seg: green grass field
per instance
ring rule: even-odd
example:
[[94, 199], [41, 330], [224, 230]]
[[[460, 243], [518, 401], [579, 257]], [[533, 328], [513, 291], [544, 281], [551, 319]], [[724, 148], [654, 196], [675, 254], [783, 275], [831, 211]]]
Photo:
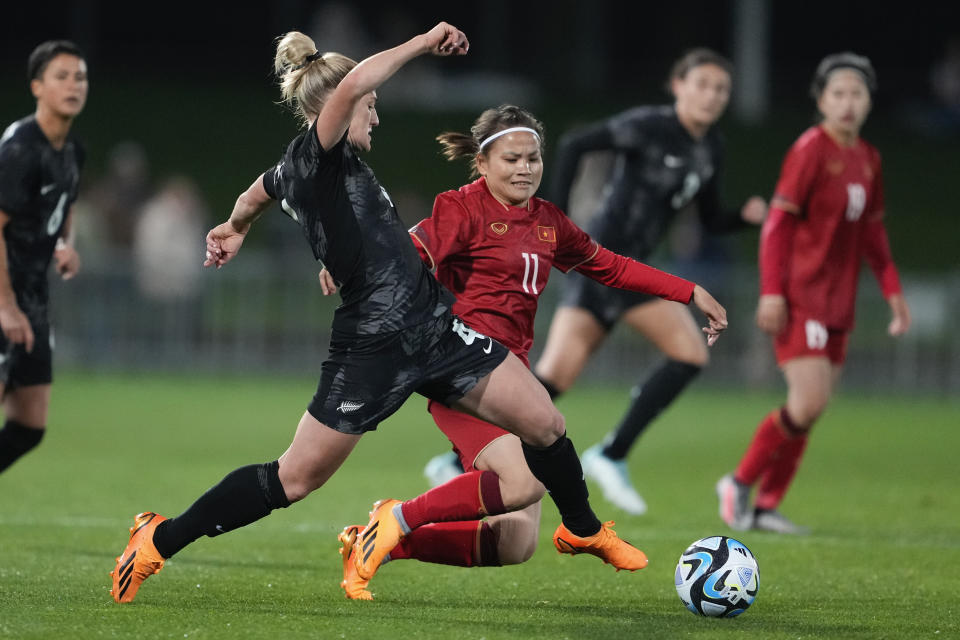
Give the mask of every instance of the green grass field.
[[[600, 518], [617, 520], [619, 534], [647, 551], [652, 563], [644, 572], [617, 573], [594, 558], [559, 556], [548, 540], [559, 518], [552, 503], [545, 505], [541, 547], [528, 564], [505, 568], [462, 569], [406, 561], [386, 565], [372, 583], [375, 602], [347, 602], [341, 590], [336, 534], [345, 524], [365, 521], [370, 502], [383, 497], [410, 497], [427, 488], [420, 472], [426, 459], [446, 446], [417, 398], [363, 441], [335, 478], [304, 502], [218, 540], [202, 539], [168, 562], [163, 572], [147, 581], [133, 605], [114, 605], [108, 594], [113, 558], [124, 548], [132, 514], [147, 509], [174, 516], [235, 466], [274, 459], [284, 450], [315, 383], [310, 379], [105, 377], [64, 375], [55, 384], [50, 433], [41, 448], [0, 476], [0, 636], [18, 638], [79, 637], [222, 638], [607, 638], [947, 638], [960, 634], [957, 569], [960, 565], [960, 495], [956, 459], [960, 446], [960, 404], [937, 398], [859, 397], [841, 391], [819, 426], [784, 512], [815, 531], [803, 539], [748, 532], [737, 536], [758, 556], [762, 586], [754, 606], [736, 620], [701, 619], [684, 610], [673, 588], [673, 571], [680, 552], [695, 538], [729, 532], [718, 519], [712, 484], [734, 464], [760, 418], [780, 396], [694, 390], [661, 417], [631, 458], [632, 474], [650, 504], [649, 516], [631, 518], [593, 497]], [[601, 436], [625, 406], [623, 390], [581, 388], [560, 401], [574, 442], [582, 449]]]

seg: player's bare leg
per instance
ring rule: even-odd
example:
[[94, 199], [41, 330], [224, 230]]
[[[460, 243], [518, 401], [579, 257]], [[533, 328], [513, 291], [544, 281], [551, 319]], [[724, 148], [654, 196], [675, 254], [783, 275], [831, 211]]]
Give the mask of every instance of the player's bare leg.
[[582, 456], [585, 474], [600, 485], [605, 499], [632, 515], [641, 515], [647, 512], [647, 504], [631, 482], [626, 458], [637, 440], [662, 411], [681, 393], [707, 363], [710, 358], [704, 337], [688, 308], [678, 303], [657, 299], [629, 308], [621, 318], [624, 322], [651, 341], [667, 358], [632, 390], [630, 405], [620, 421], [602, 442], [587, 449]]
[[524, 457], [532, 473], [546, 487], [557, 506], [563, 521], [559, 528], [574, 545], [578, 552], [584, 551], [597, 555], [617, 568], [638, 569], [646, 566], [647, 560], [644, 553], [616, 537], [611, 528], [612, 523], [602, 524], [591, 509], [579, 459], [571, 441], [567, 438], [563, 417], [553, 405], [545, 389], [515, 355], [509, 353], [507, 358], [458, 402], [455, 408], [466, 411], [516, 434], [521, 440]]
[[241, 467], [228, 474], [216, 485], [204, 493], [182, 514], [168, 520], [152, 512], [145, 512], [136, 517], [126, 549], [117, 559], [112, 575], [114, 580], [111, 593], [117, 602], [131, 602], [143, 581], [161, 569], [164, 561], [201, 536], [213, 537], [247, 525], [266, 516], [274, 509], [289, 506], [323, 484], [339, 467], [359, 441], [360, 436], [338, 432], [305, 413], [300, 422], [291, 445], [278, 461]]
[[547, 340], [542, 354], [535, 367], [537, 376], [552, 385], [560, 392], [565, 392], [574, 384], [592, 354], [603, 342], [607, 334], [606, 330], [589, 311], [576, 307], [560, 307], [556, 311], [551, 322]]

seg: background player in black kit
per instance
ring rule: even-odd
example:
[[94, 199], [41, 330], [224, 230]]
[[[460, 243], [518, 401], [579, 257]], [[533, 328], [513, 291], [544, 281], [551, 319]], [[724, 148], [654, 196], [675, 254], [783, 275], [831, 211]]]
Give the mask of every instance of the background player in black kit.
[[[564, 136], [558, 145], [553, 201], [565, 211], [580, 157], [591, 150], [615, 151], [616, 161], [597, 211], [585, 228], [600, 244], [616, 252], [644, 262], [653, 251], [678, 213], [692, 203], [709, 232], [723, 232], [761, 223], [766, 215], [766, 201], [755, 195], [738, 212], [721, 209], [718, 178], [722, 167], [721, 139], [712, 127], [726, 109], [731, 89], [731, 63], [717, 53], [703, 48], [691, 50], [674, 63], [668, 83], [676, 102], [671, 106], [637, 107]], [[633, 393], [632, 403], [621, 422], [602, 443], [583, 453], [584, 472], [600, 484], [607, 499], [631, 514], [643, 514], [647, 506], [629, 481], [625, 461], [629, 449], [648, 424], [673, 400], [708, 362], [707, 346], [691, 314], [684, 306], [646, 295], [605, 287], [575, 273], [564, 279], [565, 292], [551, 325], [545, 348], [535, 370], [553, 397], [567, 390], [616, 323], [622, 319], [653, 342], [667, 358]]]
[[28, 58], [28, 80], [37, 105], [35, 113], [9, 125], [0, 139], [0, 324], [0, 387], [6, 421], [0, 432], [0, 472], [39, 444], [45, 432], [52, 379], [52, 334], [49, 321], [47, 269], [54, 258], [58, 272], [67, 280], [79, 270], [79, 258], [70, 241], [71, 208], [78, 195], [79, 174], [85, 158], [81, 147], [69, 134], [74, 119], [83, 109], [88, 91], [87, 67], [82, 52], [69, 41], [50, 41], [40, 44]]
[[[428, 32], [357, 63], [337, 53], [319, 54], [311, 38], [294, 31], [279, 40], [275, 62], [284, 97], [298, 109], [308, 129], [291, 142], [282, 160], [262, 175], [239, 197], [229, 220], [208, 232], [206, 266], [222, 266], [236, 256], [251, 225], [272, 200], [278, 200], [286, 214], [301, 225], [317, 259], [322, 262], [340, 288], [343, 303], [335, 312], [329, 357], [322, 365], [317, 392], [301, 419], [290, 447], [277, 461], [235, 469], [179, 516], [168, 520], [150, 511], [137, 515], [128, 545], [115, 564], [111, 594], [117, 602], [131, 602], [144, 579], [160, 570], [165, 560], [204, 534], [212, 537], [242, 527], [307, 496], [326, 482], [348, 456], [364, 432], [374, 429], [414, 392], [477, 415], [517, 434], [523, 442], [524, 456], [534, 475], [549, 489], [560, 511], [567, 553], [592, 553], [619, 568], [639, 569], [647, 564], [644, 553], [619, 539], [609, 525], [602, 525], [589, 506], [579, 460], [548, 394], [519, 359], [501, 345], [469, 328], [452, 315], [453, 296], [437, 282], [419, 257], [389, 197], [372, 172], [354, 152], [371, 150], [371, 129], [379, 124], [376, 88], [410, 60], [423, 54], [464, 55], [469, 47], [464, 33], [442, 22]], [[404, 534], [395, 508], [400, 501], [390, 500], [375, 504], [371, 522], [356, 540], [365, 558], [378, 563]], [[710, 330], [717, 333], [725, 327], [725, 320]]]

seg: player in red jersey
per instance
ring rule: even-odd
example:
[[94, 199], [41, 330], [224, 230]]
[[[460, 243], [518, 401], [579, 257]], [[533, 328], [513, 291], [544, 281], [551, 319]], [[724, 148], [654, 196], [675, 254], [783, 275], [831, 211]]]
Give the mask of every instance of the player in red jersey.
[[[456, 191], [443, 192], [436, 199], [432, 215], [410, 230], [421, 257], [441, 282], [458, 297], [453, 311], [467, 324], [504, 344], [527, 364], [539, 294], [546, 286], [551, 266], [565, 272], [574, 269], [604, 284], [649, 293], [684, 303], [694, 302], [707, 316], [711, 325], [705, 329], [711, 343], [725, 324], [723, 308], [701, 287], [604, 249], [550, 202], [533, 197], [542, 179], [542, 124], [525, 110], [507, 105], [483, 112], [468, 134], [447, 133], [438, 137], [449, 160], [471, 157], [474, 174], [482, 177]], [[404, 528], [404, 536], [384, 560], [410, 559], [462, 566], [492, 566], [521, 563], [533, 555], [539, 531], [540, 502], [545, 490], [525, 464], [519, 438], [498, 427], [432, 401], [427, 406], [439, 428], [450, 438], [466, 472], [416, 498], [391, 506]], [[355, 524], [342, 532], [346, 597], [368, 599], [367, 583], [380, 564], [362, 560], [363, 534]], [[560, 531], [554, 538], [558, 550], [567, 553], [591, 552], [567, 544], [567, 537]], [[324, 293], [332, 293], [334, 284], [322, 273]], [[366, 529], [378, 525], [376, 516]]]
[[[848, 52], [826, 56], [816, 71], [811, 90], [823, 121], [803, 133], [788, 151], [761, 236], [760, 256], [761, 292], [756, 317], [759, 328], [773, 336], [776, 357], [788, 385], [787, 402], [764, 417], [736, 470], [720, 479], [717, 486], [721, 518], [734, 529], [754, 528], [784, 533], [805, 532], [777, 511], [799, 465], [812, 426], [824, 410], [839, 377], [845, 357], [848, 337], [853, 325], [858, 274], [864, 257], [871, 266], [893, 314], [887, 331], [894, 337], [903, 334], [910, 326], [910, 315], [892, 258], [883, 221], [884, 205], [880, 154], [859, 135], [871, 107], [871, 95], [876, 87], [875, 73], [869, 59]], [[759, 481], [754, 510], [749, 505], [750, 488]]]

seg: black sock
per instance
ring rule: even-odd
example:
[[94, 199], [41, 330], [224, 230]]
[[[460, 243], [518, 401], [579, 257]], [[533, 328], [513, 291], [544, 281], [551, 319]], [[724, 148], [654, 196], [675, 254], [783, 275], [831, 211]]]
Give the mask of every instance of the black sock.
[[536, 448], [523, 443], [522, 447], [525, 459], [532, 473], [546, 488], [559, 511], [564, 525], [574, 534], [585, 538], [596, 533], [601, 529], [601, 523], [592, 510], [588, 500], [588, 492], [579, 459], [571, 441], [564, 434], [553, 444], [545, 448]]
[[286, 507], [290, 505], [278, 476], [278, 460], [269, 463], [245, 466], [232, 471], [218, 484], [207, 491], [183, 513], [158, 525], [155, 531], [153, 542], [159, 553], [165, 558], [169, 558], [202, 535], [213, 537], [247, 525], [266, 516], [274, 509]]
[[0, 432], [0, 472], [4, 471], [18, 459], [39, 444], [45, 433], [45, 429], [39, 428], [33, 428], [8, 418]]
[[562, 392], [555, 386], [538, 375], [534, 374], [537, 379], [547, 391], [549, 395], [552, 400], [557, 398]]
[[617, 460], [625, 458], [633, 444], [662, 410], [668, 406], [701, 370], [699, 366], [673, 360], [667, 360], [640, 386], [634, 388], [632, 403], [618, 426], [605, 440], [603, 454], [610, 459]]

